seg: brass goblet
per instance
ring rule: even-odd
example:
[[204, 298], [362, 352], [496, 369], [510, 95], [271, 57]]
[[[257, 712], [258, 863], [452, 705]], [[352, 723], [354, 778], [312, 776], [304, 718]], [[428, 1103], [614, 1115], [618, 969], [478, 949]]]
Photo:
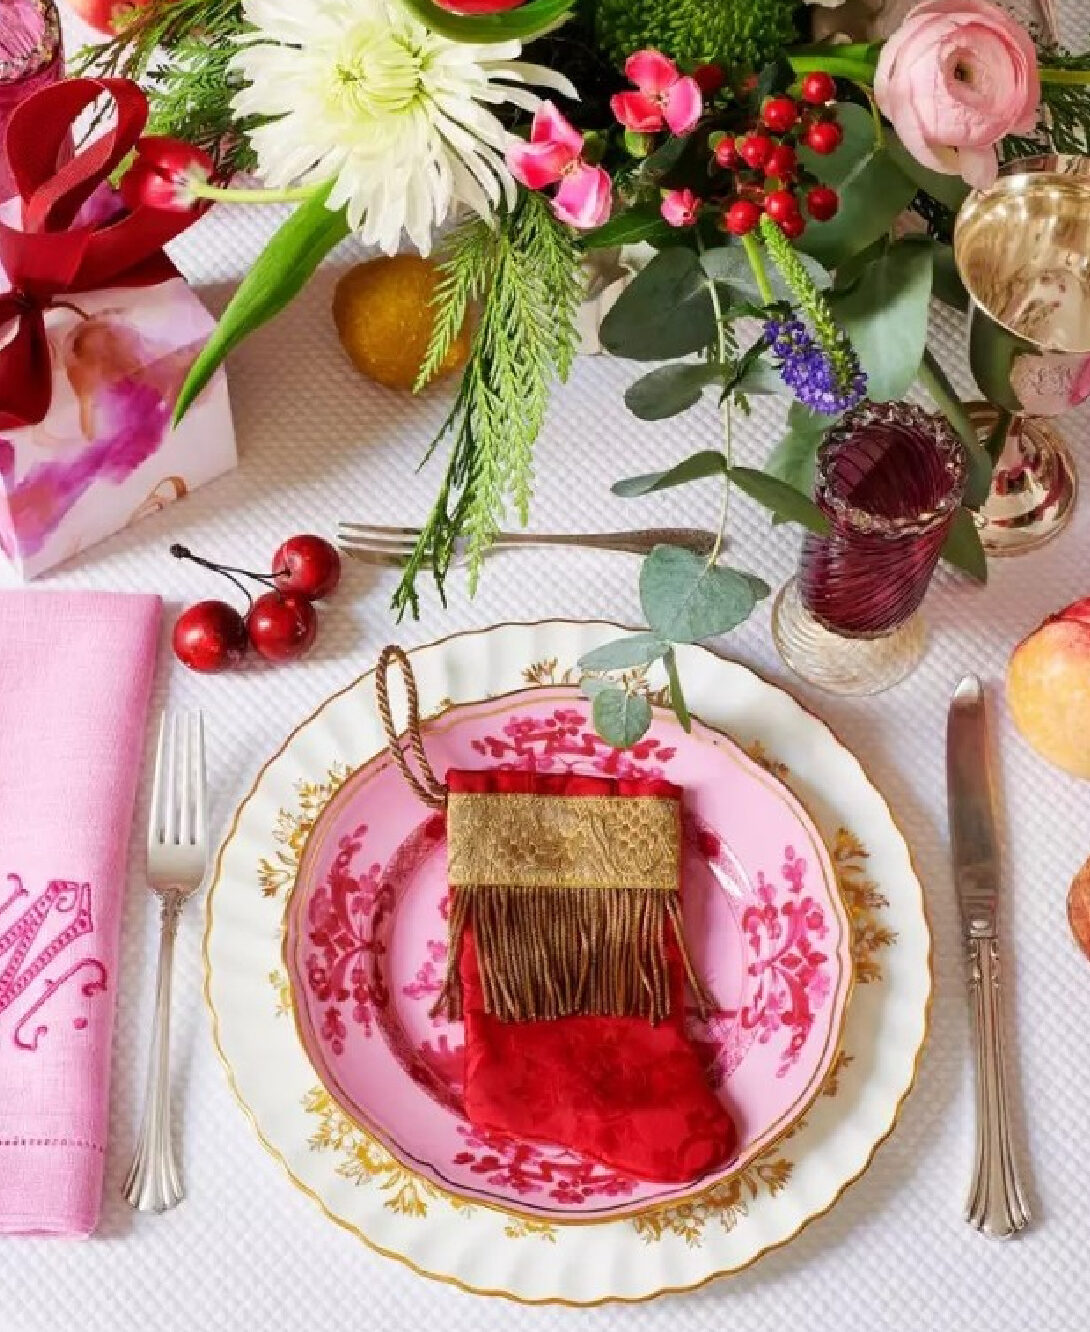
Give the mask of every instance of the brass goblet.
[[[969, 335], [970, 366], [986, 402], [972, 404], [969, 412], [984, 441], [989, 439], [997, 461], [990, 494], [979, 512], [980, 536], [989, 555], [1022, 554], [1055, 537], [1069, 521], [1077, 493], [1075, 464], [1067, 444], [1051, 420], [1090, 396], [1090, 158], [1050, 155], [1007, 163], [993, 187], [972, 193], [960, 211], [954, 230], [954, 260], [970, 296]], [[1001, 438], [992, 439], [1001, 426], [1001, 413], [1011, 414]]]

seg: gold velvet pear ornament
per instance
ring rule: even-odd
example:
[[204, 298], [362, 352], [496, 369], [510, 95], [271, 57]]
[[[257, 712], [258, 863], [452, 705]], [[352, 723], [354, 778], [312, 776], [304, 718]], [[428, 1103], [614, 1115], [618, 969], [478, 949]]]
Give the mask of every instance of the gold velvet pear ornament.
[[[435, 318], [433, 299], [441, 274], [436, 262], [416, 255], [408, 254], [373, 259], [350, 269], [338, 282], [331, 307], [341, 345], [358, 370], [370, 379], [389, 388], [406, 391], [414, 388], [426, 355]], [[435, 377], [462, 369], [468, 356], [470, 337], [468, 319], [455, 337]]]

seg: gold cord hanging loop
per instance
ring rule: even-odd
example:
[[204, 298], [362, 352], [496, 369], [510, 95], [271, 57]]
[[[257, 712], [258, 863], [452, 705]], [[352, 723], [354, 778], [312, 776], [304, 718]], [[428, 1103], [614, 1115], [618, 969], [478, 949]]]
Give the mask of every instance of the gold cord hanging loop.
[[[417, 687], [410, 659], [403, 649], [396, 645], [387, 645], [380, 654], [376, 669], [376, 692], [378, 708], [392, 757], [410, 787], [421, 801], [436, 809], [446, 807], [447, 788], [436, 776], [427, 757], [420, 730], [419, 699]], [[419, 776], [410, 766], [402, 745], [399, 733], [393, 719], [389, 697], [388, 674], [391, 663], [396, 663], [401, 671], [406, 688], [408, 719], [406, 733], [408, 744], [417, 762]]]

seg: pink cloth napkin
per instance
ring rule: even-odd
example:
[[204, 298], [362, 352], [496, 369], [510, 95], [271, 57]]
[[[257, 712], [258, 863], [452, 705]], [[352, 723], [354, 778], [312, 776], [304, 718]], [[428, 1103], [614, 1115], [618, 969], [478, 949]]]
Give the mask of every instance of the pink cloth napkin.
[[126, 885], [126, 857], [158, 638], [160, 603], [158, 597], [91, 593], [38, 593], [0, 592], [0, 1232], [88, 1236], [97, 1224], [101, 1202], [120, 918]]

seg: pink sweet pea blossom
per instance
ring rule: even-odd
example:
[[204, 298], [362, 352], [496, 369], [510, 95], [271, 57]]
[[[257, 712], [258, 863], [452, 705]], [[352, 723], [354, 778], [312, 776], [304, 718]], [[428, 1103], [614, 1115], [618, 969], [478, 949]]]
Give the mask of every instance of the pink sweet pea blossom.
[[529, 142], [518, 141], [509, 144], [506, 155], [507, 164], [514, 178], [530, 189], [538, 190], [560, 183], [551, 205], [555, 215], [566, 224], [584, 230], [602, 225], [609, 217], [612, 200], [612, 182], [604, 168], [586, 162], [582, 156], [584, 137], [566, 119], [553, 103], [544, 100], [536, 111], [532, 122]]
[[695, 223], [700, 200], [689, 188], [665, 191], [660, 206], [661, 215], [670, 226], [679, 228], [691, 226]]
[[1040, 89], [1035, 47], [1024, 27], [987, 0], [924, 0], [907, 17], [882, 48], [874, 80], [875, 99], [911, 153], [925, 166], [945, 174], [960, 175], [974, 188], [985, 188], [995, 180], [998, 168], [996, 144], [1010, 133], [1031, 133], [1036, 123]]
[[625, 73], [639, 91], [617, 94], [611, 98], [611, 107], [619, 122], [629, 130], [645, 133], [652, 133], [662, 129], [664, 124], [675, 134], [685, 134], [696, 125], [702, 110], [702, 98], [699, 85], [694, 78], [680, 75], [674, 62], [658, 51], [644, 50], [630, 56], [625, 65]]

